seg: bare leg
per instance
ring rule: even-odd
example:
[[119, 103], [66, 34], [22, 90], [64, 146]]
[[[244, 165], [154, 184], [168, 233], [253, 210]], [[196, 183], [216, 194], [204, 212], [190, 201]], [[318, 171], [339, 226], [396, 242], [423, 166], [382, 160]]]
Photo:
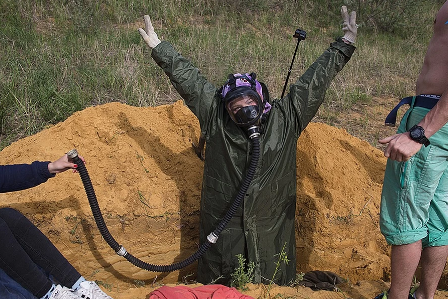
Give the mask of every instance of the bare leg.
[[416, 294], [416, 299], [433, 299], [439, 281], [442, 273], [444, 269], [446, 261], [448, 257], [448, 246], [441, 246], [437, 247], [427, 247], [423, 249], [421, 259], [422, 274], [421, 281], [420, 285]]
[[393, 245], [391, 253], [391, 285], [388, 296], [388, 299], [399, 299], [408, 298], [409, 293], [413, 278], [420, 259], [422, 250], [421, 241], [418, 241], [414, 243], [403, 245]]

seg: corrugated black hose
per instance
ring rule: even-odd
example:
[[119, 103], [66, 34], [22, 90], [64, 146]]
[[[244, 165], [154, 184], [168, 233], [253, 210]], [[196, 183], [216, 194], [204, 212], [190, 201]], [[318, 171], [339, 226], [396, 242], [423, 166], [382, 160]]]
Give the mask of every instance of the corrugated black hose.
[[79, 157], [75, 148], [66, 154], [78, 165], [77, 169], [79, 173], [84, 186], [95, 221], [100, 232], [103, 237], [112, 249], [119, 255], [124, 257], [134, 265], [142, 269], [155, 272], [169, 272], [178, 270], [187, 266], [200, 258], [213, 243], [215, 243], [222, 231], [231, 219], [243, 200], [254, 176], [258, 161], [260, 152], [259, 135], [252, 138], [252, 157], [248, 170], [238, 193], [230, 208], [215, 230], [207, 236], [207, 241], [201, 245], [199, 249], [192, 255], [183, 261], [169, 265], [156, 265], [147, 263], [135, 257], [126, 251], [126, 249], [117, 242], [110, 233], [106, 225], [98, 204], [97, 198], [88, 173], [84, 163]]

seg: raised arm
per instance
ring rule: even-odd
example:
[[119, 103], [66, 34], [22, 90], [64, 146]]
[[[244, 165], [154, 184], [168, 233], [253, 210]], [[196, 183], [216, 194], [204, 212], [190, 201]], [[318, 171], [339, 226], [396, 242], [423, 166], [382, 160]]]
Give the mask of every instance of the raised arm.
[[170, 80], [173, 85], [190, 109], [198, 118], [201, 124], [206, 121], [212, 105], [214, 105], [214, 98], [216, 94], [216, 87], [212, 84], [201, 74], [199, 69], [193, 65], [190, 61], [177, 52], [175, 48], [168, 42], [159, 40], [151, 23], [149, 16], [145, 15], [145, 31], [141, 28], [138, 29], [143, 39], [152, 50], [151, 55], [154, 60], [163, 70]]
[[324, 100], [326, 92], [329, 87], [331, 82], [336, 75], [346, 64], [350, 59], [355, 50], [354, 43], [357, 35], [356, 16], [355, 11], [348, 14], [345, 5], [341, 10], [344, 26], [343, 28], [344, 36], [331, 43], [330, 47], [319, 57], [315, 61], [295, 83], [291, 85], [289, 93], [283, 101], [290, 100], [296, 112], [296, 116], [298, 123], [299, 134], [305, 128], [315, 115], [318, 109]]

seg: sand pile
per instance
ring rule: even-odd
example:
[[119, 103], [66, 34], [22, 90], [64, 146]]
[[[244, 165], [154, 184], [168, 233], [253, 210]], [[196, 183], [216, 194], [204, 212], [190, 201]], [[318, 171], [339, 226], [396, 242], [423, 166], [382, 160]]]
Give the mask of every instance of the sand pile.
[[[199, 205], [203, 163], [194, 153], [191, 145], [199, 136], [199, 125], [193, 114], [180, 101], [170, 105], [147, 108], [140, 108], [114, 103], [88, 108], [73, 115], [63, 122], [13, 144], [0, 152], [0, 164], [30, 163], [35, 160], [54, 160], [74, 147], [84, 157], [105, 220], [112, 235], [133, 255], [151, 264], [167, 264], [184, 259], [197, 250], [198, 244]], [[381, 151], [339, 129], [318, 123], [311, 123], [299, 139], [297, 162], [298, 173], [297, 182], [298, 203], [296, 212], [298, 271], [329, 270], [353, 282], [385, 278], [389, 270], [388, 249], [378, 229], [378, 219], [381, 185], [386, 161]], [[0, 205], [14, 207], [28, 216], [54, 243], [83, 275], [118, 293], [126, 292], [129, 288], [158, 283], [188, 282], [194, 280], [195, 264], [180, 271], [169, 273], [155, 273], [139, 269], [114, 253], [101, 236], [95, 224], [79, 174], [66, 172], [33, 189], [0, 195]]]

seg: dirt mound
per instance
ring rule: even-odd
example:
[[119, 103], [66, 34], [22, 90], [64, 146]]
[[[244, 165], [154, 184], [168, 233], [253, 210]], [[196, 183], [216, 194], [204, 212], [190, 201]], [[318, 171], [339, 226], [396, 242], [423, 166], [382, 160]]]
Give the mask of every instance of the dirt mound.
[[[199, 125], [193, 114], [180, 101], [171, 105], [143, 108], [114, 103], [88, 108], [73, 115], [64, 122], [15, 143], [0, 152], [1, 164], [29, 163], [35, 160], [54, 160], [74, 147], [84, 157], [105, 220], [112, 235], [133, 255], [151, 264], [167, 264], [184, 259], [197, 250], [198, 244], [199, 205], [203, 163], [194, 153], [191, 145], [199, 135]], [[298, 271], [329, 270], [353, 282], [382, 279], [389, 270], [388, 249], [378, 229], [378, 217], [381, 186], [386, 161], [381, 151], [339, 129], [319, 123], [311, 123], [299, 139], [297, 161], [297, 185], [298, 201], [296, 214]], [[15, 207], [31, 218], [84, 276], [97, 281], [115, 293], [126, 293], [129, 288], [159, 284], [193, 281], [196, 264], [172, 273], [154, 273], [139, 269], [114, 253], [101, 236], [95, 224], [79, 174], [66, 172], [33, 189], [0, 195], [1, 205]]]

